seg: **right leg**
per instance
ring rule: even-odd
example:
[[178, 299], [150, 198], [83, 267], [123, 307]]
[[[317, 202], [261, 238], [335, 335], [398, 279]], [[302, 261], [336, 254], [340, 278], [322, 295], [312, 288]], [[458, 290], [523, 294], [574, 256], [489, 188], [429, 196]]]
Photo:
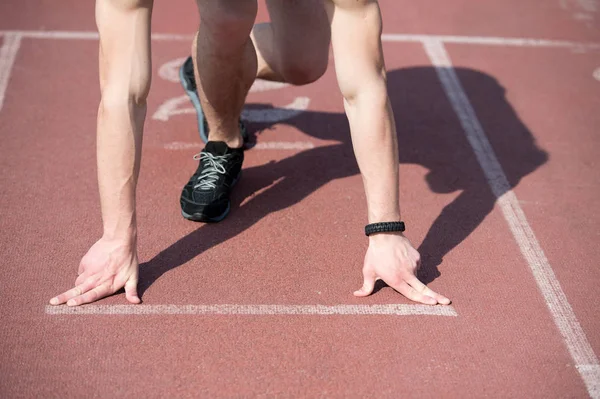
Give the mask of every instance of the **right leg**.
[[[266, 0], [272, 22], [256, 25], [252, 28], [256, 12], [256, 1], [241, 2], [234, 0], [197, 0], [201, 18], [200, 30], [192, 45], [192, 58], [186, 61], [180, 72], [181, 80], [197, 111], [199, 132], [203, 141], [223, 141], [232, 147], [240, 147], [243, 141], [237, 125], [245, 97], [255, 77], [298, 85], [302, 85], [315, 81], [325, 72], [328, 63], [330, 36], [329, 23], [322, 0]], [[252, 29], [251, 42], [248, 38], [248, 29]]]
[[[257, 63], [255, 50], [250, 38], [250, 32], [254, 23], [257, 10], [256, 0], [197, 0], [201, 22], [193, 45], [192, 54], [195, 58], [196, 74], [195, 84], [198, 97], [184, 79], [184, 86], [198, 109], [200, 133], [204, 140], [208, 141], [205, 147], [197, 156], [199, 162], [197, 170], [184, 187], [180, 200], [182, 214], [186, 219], [201, 222], [217, 222], [225, 218], [229, 211], [231, 202], [229, 197], [232, 189], [240, 177], [243, 158], [243, 139], [239, 119], [246, 96], [256, 76]], [[209, 126], [208, 140], [202, 135], [205, 120]], [[182, 69], [186, 70], [187, 60]], [[198, 107], [198, 99], [202, 107]]]
[[240, 132], [238, 122], [246, 96], [256, 76], [257, 66], [256, 52], [250, 38], [250, 33], [254, 24], [257, 10], [256, 0], [197, 0], [201, 21], [198, 33], [194, 41], [192, 53], [196, 67], [196, 82], [203, 111], [210, 127], [209, 137], [211, 141], [225, 141], [230, 147], [239, 148], [244, 144]]

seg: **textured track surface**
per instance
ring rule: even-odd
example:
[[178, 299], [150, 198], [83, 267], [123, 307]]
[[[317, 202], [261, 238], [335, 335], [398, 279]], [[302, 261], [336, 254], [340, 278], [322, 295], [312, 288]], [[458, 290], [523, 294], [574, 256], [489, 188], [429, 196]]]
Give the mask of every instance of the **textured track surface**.
[[[92, 3], [77, 1], [8, 1], [0, 4], [0, 174], [2, 210], [0, 302], [0, 396], [5, 397], [488, 397], [600, 397], [600, 311], [595, 299], [599, 294], [600, 152], [600, 4], [593, 0], [473, 2], [382, 1], [389, 91], [398, 125], [403, 213], [410, 238], [418, 245], [424, 260], [423, 278], [436, 290], [454, 299], [450, 308], [425, 312], [385, 286], [364, 300], [350, 294], [362, 284], [360, 270], [367, 243], [361, 230], [366, 220], [365, 201], [332, 64], [322, 80], [305, 87], [256, 86], [245, 109], [256, 146], [247, 152], [243, 178], [236, 189], [231, 215], [222, 223], [210, 226], [188, 222], [179, 215], [178, 193], [196, 167], [191, 156], [200, 149], [194, 115], [179, 84], [171, 81], [180, 59], [190, 53], [188, 37], [158, 35], [153, 44], [154, 78], [147, 119], [139, 194], [139, 211], [142, 307], [127, 307], [123, 293], [107, 298], [83, 311], [46, 307], [47, 299], [72, 285], [80, 258], [102, 231], [95, 175], [95, 115], [99, 97]], [[157, 2], [152, 30], [159, 34], [190, 35], [197, 22], [192, 1]], [[269, 18], [262, 7], [259, 20]]]

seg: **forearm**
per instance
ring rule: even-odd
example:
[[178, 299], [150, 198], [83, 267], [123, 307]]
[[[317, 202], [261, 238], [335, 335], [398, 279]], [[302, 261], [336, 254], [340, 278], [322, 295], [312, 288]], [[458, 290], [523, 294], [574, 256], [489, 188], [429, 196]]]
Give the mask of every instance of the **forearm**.
[[143, 128], [146, 112], [146, 99], [150, 84], [150, 8], [146, 6], [152, 2], [144, 1], [125, 2], [98, 0], [96, 9], [97, 21], [100, 37], [100, 68], [101, 100], [98, 112], [97, 129], [97, 155], [98, 179], [105, 238], [134, 240], [137, 232], [136, 228], [135, 195], [140, 165]]
[[387, 93], [384, 63], [380, 37], [381, 33], [381, 17], [377, 2], [366, 0], [332, 0], [333, 7], [328, 10], [330, 16], [332, 29], [332, 38], [338, 83], [344, 98], [344, 105], [349, 122], [354, 150], [363, 179], [367, 201], [369, 222], [395, 221], [400, 219], [398, 184], [398, 161], [396, 131], [392, 112]]
[[399, 194], [398, 185], [399, 181], [397, 143], [396, 134], [392, 112], [386, 92], [385, 83], [382, 77], [380, 82], [371, 82], [369, 86], [362, 89], [352, 103], [345, 101], [345, 107], [350, 126], [354, 150], [362, 177], [366, 195], [368, 210], [368, 219], [370, 223], [400, 220]]
[[136, 230], [135, 205], [135, 195], [141, 155], [142, 127], [145, 114], [145, 106], [127, 105], [119, 107], [112, 105], [107, 106], [102, 100], [98, 114], [97, 141], [97, 162], [98, 180], [104, 231], [104, 237], [109, 238], [126, 238], [135, 236]]

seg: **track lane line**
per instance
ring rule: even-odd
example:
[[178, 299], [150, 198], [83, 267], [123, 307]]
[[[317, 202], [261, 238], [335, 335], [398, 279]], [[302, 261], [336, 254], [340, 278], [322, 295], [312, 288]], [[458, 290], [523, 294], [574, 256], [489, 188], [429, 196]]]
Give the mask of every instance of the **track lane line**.
[[[382, 34], [382, 41], [393, 42], [419, 42], [424, 43], [428, 41], [436, 41], [446, 43], [499, 46], [536, 47], [556, 47], [571, 48], [579, 50], [600, 50], [600, 43], [532, 38], [481, 36], [439, 35], [415, 34], [403, 34], [386, 33]], [[38, 39], [86, 40], [98, 40], [98, 33], [94, 31], [67, 31], [19, 30], [0, 30], [0, 37], [13, 34], [17, 34], [25, 38]], [[152, 39], [156, 41], [191, 41], [194, 35], [161, 33], [152, 33]]]
[[588, 49], [592, 50], [596, 49], [600, 49], [600, 43], [589, 43], [563, 40], [555, 40], [532, 38], [520, 38], [484, 36], [435, 35], [401, 34], [384, 34], [382, 36], [382, 41], [399, 42], [420, 42], [424, 43], [431, 42], [437, 42], [457, 44], [483, 45], [494, 46], [534, 47], [557, 47], [583, 49]]
[[5, 96], [13, 66], [21, 43], [21, 35], [17, 33], [15, 34], [8, 34], [3, 36], [3, 44], [0, 50], [0, 111], [2, 110]]
[[86, 305], [75, 307], [47, 305], [45, 309], [46, 314], [53, 315], [254, 315], [258, 316], [281, 315], [376, 315], [403, 316], [418, 315], [443, 316], [451, 316], [456, 317], [457, 313], [452, 306], [440, 306], [401, 304], [371, 305], [257, 305], [224, 304], [204, 305], [166, 305]]
[[600, 364], [552, 268], [523, 211], [515, 194], [511, 189], [505, 174], [466, 94], [454, 70], [450, 57], [441, 41], [427, 40], [422, 44], [432, 64], [435, 68], [444, 90], [461, 124], [471, 146], [502, 211], [505, 219], [530, 269], [549, 310], [590, 396], [595, 399], [600, 397]]

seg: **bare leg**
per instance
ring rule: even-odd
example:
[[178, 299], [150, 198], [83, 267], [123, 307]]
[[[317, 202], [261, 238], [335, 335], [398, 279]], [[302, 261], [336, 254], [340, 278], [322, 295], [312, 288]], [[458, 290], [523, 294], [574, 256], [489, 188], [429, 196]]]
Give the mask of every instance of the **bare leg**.
[[322, 0], [267, 0], [267, 5], [271, 19], [270, 23], [257, 24], [252, 31], [252, 38], [258, 57], [258, 77], [263, 79], [279, 81], [299, 85], [310, 83], [321, 77], [327, 68], [330, 42], [330, 26]]
[[322, 0], [266, 0], [272, 22], [253, 26], [257, 8], [255, 1], [216, 0], [197, 0], [201, 16], [201, 26], [191, 48], [200, 100], [210, 128], [209, 140], [224, 141], [231, 147], [240, 147], [243, 143], [239, 132], [238, 121], [248, 91], [256, 77], [299, 85], [310, 83], [318, 79], [327, 69], [330, 35], [330, 28]]
[[246, 96], [256, 76], [257, 66], [256, 52], [249, 36], [254, 22], [257, 10], [256, 0], [197, 0], [201, 18], [201, 22], [192, 53], [196, 67], [196, 78], [200, 100], [210, 128], [210, 141], [225, 141], [230, 147], [239, 148], [244, 144], [239, 131], [238, 121]]

